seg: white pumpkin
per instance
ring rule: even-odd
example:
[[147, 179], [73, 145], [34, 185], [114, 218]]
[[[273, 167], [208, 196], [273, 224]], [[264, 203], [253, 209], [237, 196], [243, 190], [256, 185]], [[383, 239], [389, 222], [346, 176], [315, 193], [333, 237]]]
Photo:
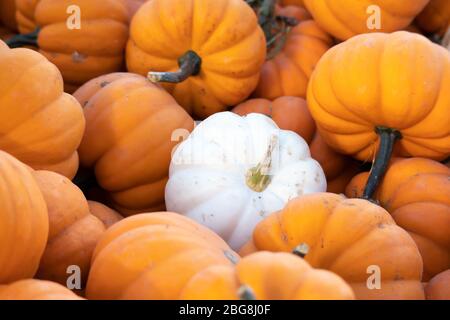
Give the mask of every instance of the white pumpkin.
[[326, 191], [326, 179], [320, 164], [311, 158], [308, 145], [300, 136], [293, 132], [279, 129], [273, 120], [262, 114], [250, 114], [243, 117], [227, 111], [213, 115], [199, 124], [185, 141], [181, 143], [173, 154], [165, 197], [167, 209], [187, 216], [208, 227], [225, 239], [232, 248], [237, 250], [249, 240], [256, 224], [268, 215], [283, 208], [290, 199], [306, 194]]

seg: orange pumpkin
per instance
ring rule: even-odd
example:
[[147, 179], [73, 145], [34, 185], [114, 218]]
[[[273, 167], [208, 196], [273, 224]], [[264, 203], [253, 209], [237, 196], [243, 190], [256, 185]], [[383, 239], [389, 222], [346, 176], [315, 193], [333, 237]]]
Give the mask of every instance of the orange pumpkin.
[[2, 87], [0, 113], [0, 149], [8, 152], [35, 169], [44, 169], [58, 172], [70, 178], [74, 176], [78, 168], [78, 158], [77, 149], [81, 141], [85, 125], [82, 109], [77, 101], [70, 95], [63, 93], [63, 82], [58, 69], [40, 54], [28, 49], [15, 49], [11, 50], [0, 40], [0, 87]]
[[15, 0], [1, 0], [0, 3], [0, 20], [2, 24], [12, 31], [17, 31], [17, 24], [15, 16], [16, 7]]
[[450, 155], [450, 132], [448, 110], [450, 103], [450, 62], [450, 53], [440, 46], [417, 34], [402, 31], [390, 34], [367, 34], [357, 36], [329, 50], [319, 63], [310, 82], [308, 90], [308, 105], [320, 133], [327, 144], [339, 152], [353, 156], [361, 161], [371, 161], [378, 150], [368, 184], [363, 197], [369, 199], [383, 175], [393, 150], [399, 156], [417, 156], [438, 159], [443, 159]]
[[21, 280], [0, 288], [0, 300], [84, 300], [65, 287], [59, 284], [53, 282], [33, 279], [27, 279], [25, 280]]
[[449, 269], [437, 275], [426, 284], [425, 288], [426, 300], [450, 300], [450, 269]]
[[[392, 32], [400, 30], [408, 26], [421, 11], [428, 4], [429, 0], [402, 1], [394, 0], [335, 0], [331, 1], [327, 0], [303, 0], [305, 6], [320, 26], [325, 30], [340, 40], [346, 40], [356, 35], [373, 32]], [[379, 20], [379, 25], [375, 24], [377, 19]]]
[[[422, 256], [424, 264], [423, 280], [427, 281], [435, 275], [450, 267], [450, 169], [444, 165], [432, 160], [416, 158], [396, 159], [390, 166], [374, 198], [390, 213], [398, 225], [408, 231], [416, 243]], [[369, 173], [362, 173], [354, 178], [347, 187], [346, 195], [350, 197], [360, 197], [363, 192]]]
[[[306, 97], [308, 81], [317, 63], [321, 57], [331, 46], [333, 42], [330, 36], [317, 25], [310, 17], [306, 10], [299, 8], [286, 7], [275, 12], [275, 6], [272, 11], [266, 18], [269, 22], [270, 26], [263, 26], [266, 31], [266, 37], [268, 42], [267, 55], [267, 60], [262, 68], [260, 79], [253, 96], [272, 100], [279, 97], [288, 96]], [[285, 17], [278, 30], [274, 30], [270, 21], [280, 16]], [[289, 18], [296, 18], [290, 22]]]
[[158, 86], [151, 83], [144, 77], [135, 74], [117, 73], [103, 76], [92, 80], [80, 88], [74, 95], [84, 107], [86, 122], [86, 130], [79, 150], [81, 163], [86, 167], [95, 168], [95, 174], [98, 182], [102, 188], [109, 192], [114, 207], [123, 214], [160, 210], [164, 209], [164, 193], [172, 151], [178, 141], [173, 135], [178, 132], [185, 134], [193, 129], [194, 121], [176, 102], [168, 93]]
[[35, 171], [34, 176], [44, 197], [47, 205], [50, 225], [48, 242], [44, 253], [42, 257], [37, 275], [38, 278], [57, 282], [64, 285], [70, 275], [67, 270], [71, 266], [76, 266], [80, 268], [81, 272], [81, 281], [83, 285], [86, 281], [89, 270], [91, 257], [98, 240], [105, 231], [105, 227], [101, 221], [90, 213], [88, 204], [82, 192], [68, 179], [58, 174], [47, 171]]
[[187, 111], [199, 118], [205, 118], [217, 112], [226, 110], [228, 106], [235, 105], [246, 99], [256, 87], [261, 67], [265, 58], [265, 42], [263, 33], [258, 24], [257, 17], [248, 5], [242, 0], [153, 0], [145, 3], [135, 15], [131, 24], [130, 39], [128, 43], [126, 55], [128, 70], [143, 75], [147, 75], [152, 82], [162, 82], [164, 86]]
[[243, 116], [252, 113], [262, 113], [272, 118], [281, 129], [293, 131], [302, 136], [309, 145], [312, 157], [320, 163], [324, 171], [328, 181], [328, 191], [335, 193], [343, 193], [348, 183], [358, 171], [359, 165], [354, 161], [343, 155], [336, 152], [327, 145], [316, 131], [316, 126], [309, 111], [305, 100], [297, 97], [289, 97], [287, 96], [278, 98], [273, 101], [262, 99], [252, 99], [240, 104], [233, 109], [233, 112]]
[[124, 218], [120, 214], [119, 213], [112, 209], [99, 202], [89, 200], [88, 202], [90, 213], [101, 221], [105, 227], [107, 229]]
[[435, 33], [441, 36], [443, 36], [446, 32], [450, 26], [450, 1], [446, 0], [431, 0], [422, 12], [417, 16], [416, 22], [420, 28], [427, 32], [431, 33]]
[[16, 0], [16, 18], [18, 26], [19, 32], [22, 34], [27, 34], [33, 32], [37, 27], [34, 14], [38, 3], [42, 0]]
[[37, 184], [29, 168], [7, 153], [0, 151], [0, 284], [8, 283], [25, 278], [33, 277], [39, 265], [39, 261], [44, 251], [48, 235], [48, 217], [46, 204]]
[[[107, 73], [121, 70], [123, 66], [125, 45], [128, 38], [128, 9], [121, 0], [106, 0], [102, 1], [82, 0], [41, 0], [37, 3], [26, 0], [18, 0], [18, 12], [23, 12], [23, 16], [32, 16], [38, 29], [24, 36], [24, 35], [9, 40], [8, 44], [13, 47], [33, 43], [38, 47], [40, 52], [44, 55], [60, 69], [66, 84], [66, 92], [72, 92], [79, 86], [89, 80]], [[33, 25], [21, 19], [18, 19], [21, 30], [28, 29]]]
[[305, 100], [301, 98], [296, 97], [285, 96], [276, 99], [272, 101], [264, 99], [250, 99], [238, 105], [231, 111], [242, 116], [252, 113], [259, 113], [264, 114], [273, 119], [280, 128], [284, 130], [290, 130], [297, 133], [299, 135], [309, 144], [310, 144], [314, 136], [316, 128], [314, 121], [309, 111]]
[[397, 226], [387, 211], [371, 202], [360, 199], [348, 199], [339, 195], [328, 193], [318, 193], [316, 194], [303, 196], [293, 200], [281, 211], [274, 213], [258, 224], [254, 231], [253, 238], [240, 252], [244, 256], [256, 251], [295, 252], [302, 255], [312, 267], [326, 269], [337, 274], [349, 283], [358, 299], [424, 299], [422, 283], [422, 259], [414, 242], [407, 232]]
[[303, 7], [304, 5], [304, 0], [278, 0], [279, 4], [283, 6], [298, 6]]
[[213, 266], [199, 272], [185, 286], [181, 294], [181, 300], [230, 300], [245, 299], [280, 300], [345, 300], [354, 299], [354, 293], [347, 283], [338, 276], [329, 271], [312, 269], [306, 261], [290, 253], [259, 252], [248, 256], [239, 261], [236, 266]]
[[129, 14], [129, 19], [131, 20], [134, 16], [135, 14], [138, 10], [147, 0], [124, 0], [128, 8]]
[[93, 259], [93, 263], [89, 277], [86, 292], [88, 299], [177, 299], [186, 282], [199, 271], [209, 266], [216, 265], [230, 265], [238, 259], [237, 255], [227, 246], [225, 242], [207, 228], [177, 214], [162, 212], [138, 215], [124, 219], [108, 229], [96, 248]]

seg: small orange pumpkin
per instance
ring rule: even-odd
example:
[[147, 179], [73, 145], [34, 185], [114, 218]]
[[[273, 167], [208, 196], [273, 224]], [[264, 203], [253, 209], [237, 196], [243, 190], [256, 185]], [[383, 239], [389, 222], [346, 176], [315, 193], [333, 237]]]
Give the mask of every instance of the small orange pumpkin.
[[124, 218], [120, 214], [119, 213], [103, 204], [99, 202], [89, 200], [88, 202], [90, 213], [96, 217], [102, 222], [106, 229], [107, 229]]
[[450, 155], [450, 132], [448, 108], [450, 100], [450, 53], [442, 47], [417, 34], [401, 31], [390, 34], [383, 33], [359, 35], [330, 49], [319, 62], [308, 87], [308, 105], [320, 133], [326, 143], [338, 152], [350, 155], [362, 161], [369, 161], [375, 158], [368, 184], [363, 196], [369, 199], [374, 192], [385, 171], [393, 151], [399, 156], [409, 157], [414, 156], [441, 160]]
[[71, 266], [76, 266], [80, 268], [81, 272], [81, 280], [82, 286], [85, 282], [89, 271], [92, 254], [99, 239], [105, 231], [105, 227], [101, 221], [90, 213], [88, 204], [82, 192], [68, 179], [58, 174], [47, 171], [37, 171], [33, 173], [46, 202], [48, 210], [50, 227], [49, 228], [49, 237], [45, 251], [41, 259], [37, 277], [41, 279], [50, 280], [65, 285], [69, 276], [68, 269]]
[[425, 288], [426, 300], [450, 300], [450, 269], [447, 270], [439, 274], [434, 277], [426, 284]]
[[147, 2], [141, 7], [132, 20], [129, 40], [126, 53], [128, 71], [148, 76], [151, 81], [161, 83], [190, 114], [203, 119], [217, 112], [224, 111], [230, 106], [235, 105], [245, 100], [257, 86], [261, 66], [265, 59], [265, 39], [256, 16], [249, 6], [242, 0], [153, 0]]
[[242, 116], [252, 113], [259, 113], [264, 114], [273, 119], [280, 128], [284, 130], [291, 130], [299, 135], [309, 144], [310, 144], [314, 136], [316, 128], [314, 121], [309, 111], [305, 100], [301, 98], [296, 97], [285, 96], [276, 99], [272, 101], [264, 99], [250, 99], [238, 105], [231, 111]]
[[343, 279], [329, 271], [312, 269], [306, 261], [290, 253], [257, 252], [242, 259], [234, 266], [213, 266], [199, 272], [185, 286], [181, 294], [181, 300], [235, 300], [239, 299], [284, 300], [349, 300], [354, 299], [354, 292]]
[[[253, 240], [241, 249], [241, 255], [245, 256], [255, 251], [294, 252], [301, 255], [312, 267], [325, 269], [334, 272], [349, 283], [358, 299], [424, 299], [422, 283], [422, 259], [415, 243], [406, 231], [396, 225], [394, 221], [386, 210], [368, 201], [360, 199], [348, 199], [339, 195], [328, 193], [318, 193], [300, 197], [291, 201], [284, 209], [269, 216], [257, 225], [254, 231]], [[371, 274], [378, 278], [380, 283], [372, 282]]]
[[34, 276], [36, 272], [47, 242], [49, 225], [46, 204], [37, 184], [31, 173], [31, 169], [7, 153], [0, 151], [0, 284], [3, 284]]
[[[268, 21], [263, 27], [266, 31], [266, 38], [268, 43], [267, 54], [267, 60], [262, 68], [259, 83], [253, 95], [256, 97], [264, 98], [272, 100], [284, 96], [306, 97], [308, 81], [317, 63], [321, 57], [331, 46], [333, 42], [330, 36], [317, 25], [310, 17], [306, 10], [299, 7], [295, 8], [289, 7], [283, 8], [276, 11], [274, 5], [271, 12], [264, 19]], [[281, 26], [277, 28], [273, 27], [274, 23], [273, 20], [277, 21], [281, 19]]]
[[[383, 180], [374, 198], [390, 213], [398, 225], [408, 231], [416, 243], [422, 256], [424, 264], [423, 280], [427, 281], [432, 277], [450, 267], [450, 169], [444, 165], [432, 160], [419, 158], [411, 158], [409, 159], [395, 159], [389, 167]], [[346, 194], [350, 197], [360, 197], [370, 174], [366, 172], [354, 177], [347, 187]]]
[[33, 168], [55, 171], [72, 179], [78, 168], [78, 156], [77, 149], [81, 141], [85, 126], [85, 122], [81, 108], [78, 102], [70, 95], [63, 93], [63, 82], [59, 70], [40, 54], [28, 49], [10, 49], [0, 40], [0, 86], [3, 90], [0, 94], [1, 101], [0, 110], [0, 149], [8, 152]]
[[10, 30], [13, 31], [17, 31], [17, 23], [15, 15], [16, 9], [16, 7], [15, 0], [1, 0], [0, 3], [0, 22]]
[[420, 28], [427, 32], [431, 33], [435, 33], [441, 36], [445, 34], [450, 26], [450, 1], [446, 0], [430, 0], [429, 4], [425, 8], [417, 17], [416, 22]]
[[124, 219], [108, 229], [96, 248], [87, 286], [86, 295], [90, 299], [177, 299], [186, 282], [199, 271], [211, 265], [230, 265], [239, 258], [228, 246], [224, 241], [208, 229], [178, 214], [161, 212], [138, 215]]
[[31, 24], [25, 19], [18, 19], [20, 29], [26, 31], [34, 24], [39, 28], [25, 35], [10, 39], [8, 43], [12, 48], [25, 44], [34, 44], [38, 47], [40, 52], [59, 68], [65, 81], [67, 92], [73, 92], [79, 86], [89, 80], [104, 74], [121, 70], [124, 63], [124, 53], [126, 42], [128, 38], [128, 11], [126, 5], [120, 0], [105, 0], [101, 1], [83, 0], [41, 0], [37, 2], [28, 2], [28, 0], [18, 0], [18, 13], [24, 16], [33, 17], [34, 23]]
[[86, 130], [79, 151], [82, 165], [89, 168], [95, 168], [95, 175], [100, 186], [108, 192], [115, 208], [123, 214], [160, 210], [164, 209], [164, 191], [168, 176], [169, 166], [172, 152], [178, 141], [173, 135], [179, 132], [187, 134], [193, 129], [194, 121], [176, 102], [166, 91], [139, 75], [126, 73], [117, 73], [104, 76], [91, 80], [73, 94], [84, 107], [86, 122]]
[[[395, 0], [335, 0], [331, 1], [327, 0], [303, 0], [305, 6], [320, 26], [325, 30], [340, 40], [346, 40], [356, 35], [373, 32], [392, 32], [400, 30], [408, 26], [421, 11], [428, 4], [429, 0], [401, 1]], [[375, 24], [377, 18], [380, 22], [379, 25]]]
[[129, 17], [130, 21], [138, 10], [147, 0], [124, 0], [128, 8], [129, 13]]
[[84, 300], [62, 285], [49, 281], [30, 279], [26, 279], [15, 282], [0, 288], [0, 300]]

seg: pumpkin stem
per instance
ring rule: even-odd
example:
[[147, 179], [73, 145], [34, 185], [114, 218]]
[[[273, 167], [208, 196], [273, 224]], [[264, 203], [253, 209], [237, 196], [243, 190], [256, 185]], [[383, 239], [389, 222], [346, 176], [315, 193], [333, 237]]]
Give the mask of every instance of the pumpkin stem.
[[303, 243], [299, 245], [291, 252], [294, 254], [302, 258], [306, 258], [305, 257], [309, 252], [310, 248], [308, 244], [307, 243]]
[[389, 128], [377, 127], [375, 132], [379, 135], [380, 142], [376, 157], [372, 166], [367, 183], [364, 190], [362, 198], [368, 200], [372, 200], [373, 195], [375, 192], [386, 171], [389, 164], [395, 142], [402, 137], [401, 136], [400, 132]]
[[33, 32], [26, 34], [19, 34], [12, 37], [6, 41], [5, 42], [11, 49], [14, 48], [19, 48], [21, 47], [30, 45], [31, 46], [38, 46], [38, 38], [40, 30], [40, 28], [36, 28]]
[[293, 17], [277, 16], [276, 13], [276, 0], [247, 0], [247, 2], [256, 12], [259, 20], [259, 24], [263, 30], [265, 35], [267, 44], [266, 45], [268, 51], [267, 60], [274, 58], [283, 48], [287, 40], [287, 37], [292, 28], [298, 25], [299, 21]]
[[160, 82], [177, 83], [183, 82], [191, 76], [195, 76], [200, 73], [202, 60], [198, 54], [190, 50], [178, 59], [179, 70], [175, 72], [148, 72], [148, 78], [151, 82], [156, 83]]
[[271, 139], [268, 149], [264, 158], [261, 162], [254, 167], [249, 170], [246, 175], [246, 182], [249, 188], [250, 188], [256, 192], [263, 192], [267, 188], [271, 181], [272, 177], [270, 174], [270, 170], [272, 165], [272, 158], [273, 152], [278, 141], [278, 137], [274, 135]]
[[238, 290], [238, 295], [241, 300], [257, 300], [255, 295], [253, 291], [250, 287], [246, 285], [242, 285]]

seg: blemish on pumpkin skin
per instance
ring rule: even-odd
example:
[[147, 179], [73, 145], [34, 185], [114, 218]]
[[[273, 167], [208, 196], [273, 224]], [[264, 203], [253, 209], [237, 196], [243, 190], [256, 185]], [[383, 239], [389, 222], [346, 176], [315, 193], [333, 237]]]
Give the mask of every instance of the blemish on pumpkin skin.
[[100, 83], [100, 87], [103, 88], [110, 84], [110, 82], [106, 81], [102, 81], [104, 82]]
[[76, 63], [83, 63], [84, 61], [87, 57], [87, 56], [80, 53], [76, 51], [75, 52], [74, 51], [72, 55], [71, 58], [72, 56], [72, 61]]

